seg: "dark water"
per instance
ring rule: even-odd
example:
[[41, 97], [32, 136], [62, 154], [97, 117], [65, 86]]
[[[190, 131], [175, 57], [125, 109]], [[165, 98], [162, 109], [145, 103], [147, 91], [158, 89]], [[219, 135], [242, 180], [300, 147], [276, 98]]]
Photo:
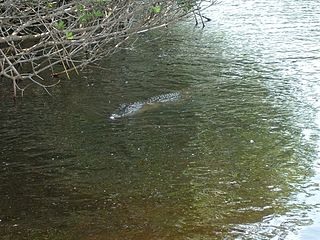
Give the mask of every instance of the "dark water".
[[[130, 239], [317, 239], [320, 232], [320, 159], [320, 113], [319, 109], [320, 49], [320, 5], [318, 1], [260, 0], [239, 1], [226, 0], [206, 14], [213, 19], [204, 30], [194, 29], [191, 24], [181, 24], [162, 33], [143, 35], [141, 41], [135, 42], [134, 48], [123, 50], [113, 58], [102, 62], [103, 69], [95, 68], [52, 89], [53, 98], [39, 91], [30, 91], [15, 107], [7, 97], [0, 102], [0, 239], [75, 239], [79, 240]], [[113, 121], [107, 118], [122, 103], [127, 103], [178, 90], [186, 96], [182, 101], [160, 105], [129, 117]]]

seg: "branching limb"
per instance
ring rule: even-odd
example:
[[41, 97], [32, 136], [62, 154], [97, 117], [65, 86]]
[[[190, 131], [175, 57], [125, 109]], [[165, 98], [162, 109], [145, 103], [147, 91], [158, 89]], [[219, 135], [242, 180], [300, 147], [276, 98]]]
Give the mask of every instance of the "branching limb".
[[78, 73], [78, 70], [118, 51], [130, 39], [142, 33], [164, 27], [193, 13], [196, 20], [199, 18], [204, 28], [204, 21], [209, 21], [210, 19], [202, 15], [202, 11], [214, 4], [214, 0], [114, 0], [48, 0], [44, 1], [34, 0], [18, 0], [0, 1], [0, 80], [8, 79], [12, 81], [13, 95], [16, 96], [19, 91], [23, 94], [26, 88], [32, 85], [40, 86], [49, 94], [48, 88], [55, 86], [60, 82], [48, 77], [51, 71], [51, 76], [58, 76], [63, 73], [69, 77], [72, 70]]

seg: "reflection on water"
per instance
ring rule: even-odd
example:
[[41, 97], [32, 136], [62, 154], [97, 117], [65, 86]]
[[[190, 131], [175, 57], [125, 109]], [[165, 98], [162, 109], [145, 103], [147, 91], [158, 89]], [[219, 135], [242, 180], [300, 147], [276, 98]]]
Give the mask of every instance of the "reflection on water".
[[[141, 44], [131, 51], [124, 51], [101, 64], [104, 69], [94, 69], [53, 90], [54, 98], [30, 92], [15, 108], [9, 100], [2, 100], [0, 110], [0, 233], [3, 239], [140, 239], [316, 239], [319, 227], [319, 185], [320, 181], [319, 142], [319, 87], [317, 83], [320, 73], [319, 55], [320, 5], [315, 1], [260, 0], [240, 1], [226, 0], [206, 14], [215, 20], [203, 30], [193, 29], [190, 24], [180, 25], [171, 30], [142, 36]], [[171, 104], [162, 104], [141, 113], [112, 121], [108, 117], [120, 104], [133, 102], [174, 91], [178, 91], [189, 96]]]

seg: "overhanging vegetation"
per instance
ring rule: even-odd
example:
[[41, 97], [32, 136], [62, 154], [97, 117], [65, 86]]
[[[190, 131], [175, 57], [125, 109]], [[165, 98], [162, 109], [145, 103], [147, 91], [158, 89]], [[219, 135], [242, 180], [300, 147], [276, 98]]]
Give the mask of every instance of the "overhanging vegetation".
[[14, 0], [10, 1], [0, 1], [0, 79], [7, 79], [12, 81], [14, 98], [19, 90], [23, 96], [24, 90], [29, 86], [36, 84], [49, 93], [48, 89], [60, 81], [53, 78], [47, 79], [44, 74], [50, 72], [53, 77], [62, 74], [66, 74], [68, 78], [71, 70], [76, 72], [86, 66], [117, 51], [126, 42], [132, 37], [140, 33], [163, 27], [182, 18], [191, 13], [200, 21], [209, 20], [202, 17], [201, 10], [215, 4], [214, 0], [197, 1], [193, 0], [165, 0], [159, 1], [149, 0], [58, 0], [54, 1], [46, 0], [42, 1], [36, 0]]

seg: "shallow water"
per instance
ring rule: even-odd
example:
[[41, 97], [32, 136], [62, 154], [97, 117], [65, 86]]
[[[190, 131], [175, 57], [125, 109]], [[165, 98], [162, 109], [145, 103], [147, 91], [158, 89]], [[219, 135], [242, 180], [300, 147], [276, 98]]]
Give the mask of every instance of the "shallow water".
[[[161, 33], [142, 35], [140, 42], [136, 42], [133, 49], [121, 51], [111, 59], [101, 62], [102, 69], [92, 69], [53, 89], [53, 98], [31, 90], [15, 107], [9, 99], [2, 99], [0, 107], [0, 233], [1, 239], [78, 239], [82, 240], [123, 239], [317, 239], [320, 223], [319, 214], [320, 204], [319, 185], [320, 181], [319, 140], [320, 114], [319, 110], [320, 44], [320, 6], [317, 1], [258, 0], [240, 1], [225, 0], [205, 14], [214, 20], [208, 23], [205, 29], [193, 28], [192, 23], [180, 24]], [[161, 104], [135, 115], [114, 121], [107, 119], [121, 103], [128, 103], [179, 90], [187, 97], [175, 103]]]

